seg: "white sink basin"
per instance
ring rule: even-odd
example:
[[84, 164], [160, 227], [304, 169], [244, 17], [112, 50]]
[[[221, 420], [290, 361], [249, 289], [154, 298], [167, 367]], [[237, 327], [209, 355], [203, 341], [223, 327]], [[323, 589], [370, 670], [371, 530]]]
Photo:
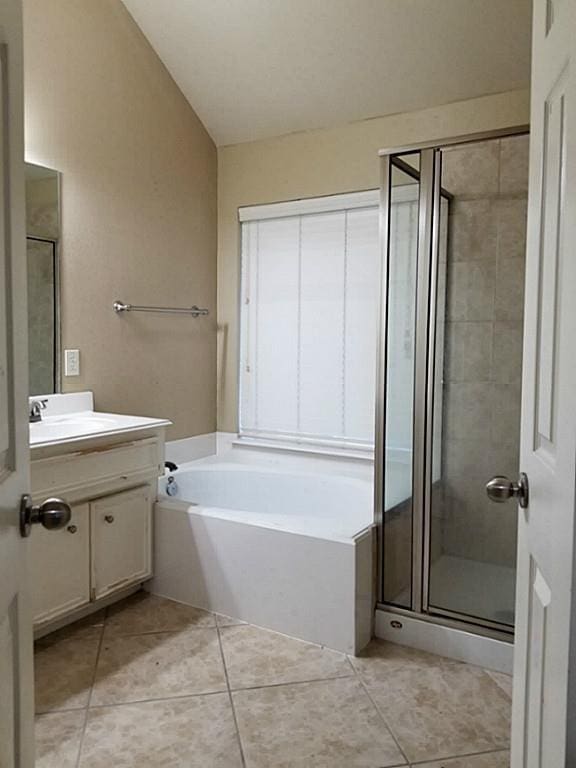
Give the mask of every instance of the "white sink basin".
[[122, 433], [168, 426], [170, 421], [117, 414], [109, 414], [91, 411], [83, 411], [54, 416], [44, 417], [41, 422], [30, 423], [30, 446], [34, 447], [93, 438], [101, 435]]
[[93, 412], [89, 413], [68, 414], [63, 416], [52, 417], [45, 422], [40, 422], [30, 427], [42, 425], [58, 427], [65, 429], [76, 428], [83, 429], [88, 428], [92, 430], [100, 428], [105, 429], [115, 426], [118, 421], [118, 417], [103, 415]]
[[70, 427], [63, 424], [52, 424], [45, 422], [40, 422], [31, 424], [30, 425], [30, 443], [33, 444], [40, 442], [45, 442], [57, 440], [64, 438], [70, 434]]

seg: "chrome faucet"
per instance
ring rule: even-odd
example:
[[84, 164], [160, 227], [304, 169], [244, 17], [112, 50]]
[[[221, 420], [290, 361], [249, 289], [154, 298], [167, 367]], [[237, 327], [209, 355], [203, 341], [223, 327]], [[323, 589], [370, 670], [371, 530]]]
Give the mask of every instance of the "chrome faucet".
[[40, 422], [42, 419], [42, 410], [46, 409], [48, 401], [47, 399], [41, 399], [37, 400], [32, 400], [30, 404], [29, 411], [29, 422], [32, 423]]

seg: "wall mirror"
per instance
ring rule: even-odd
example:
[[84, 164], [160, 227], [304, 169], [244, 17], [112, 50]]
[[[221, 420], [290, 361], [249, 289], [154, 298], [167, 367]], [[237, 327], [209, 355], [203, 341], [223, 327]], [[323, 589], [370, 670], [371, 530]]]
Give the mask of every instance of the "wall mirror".
[[29, 385], [29, 395], [40, 395], [58, 392], [60, 386], [59, 263], [60, 215], [60, 175], [57, 171], [37, 165], [26, 163], [26, 227], [28, 282]]

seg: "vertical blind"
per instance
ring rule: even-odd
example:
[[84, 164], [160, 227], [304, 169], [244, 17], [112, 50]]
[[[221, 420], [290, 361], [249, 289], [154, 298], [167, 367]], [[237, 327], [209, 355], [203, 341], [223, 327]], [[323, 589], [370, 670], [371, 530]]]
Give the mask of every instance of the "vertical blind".
[[[377, 331], [380, 272], [377, 191], [239, 209], [242, 226], [242, 288], [240, 386], [240, 433], [245, 436], [366, 448], [373, 446]], [[417, 202], [409, 199], [392, 203], [392, 222], [417, 215]], [[409, 233], [410, 227], [400, 227]]]

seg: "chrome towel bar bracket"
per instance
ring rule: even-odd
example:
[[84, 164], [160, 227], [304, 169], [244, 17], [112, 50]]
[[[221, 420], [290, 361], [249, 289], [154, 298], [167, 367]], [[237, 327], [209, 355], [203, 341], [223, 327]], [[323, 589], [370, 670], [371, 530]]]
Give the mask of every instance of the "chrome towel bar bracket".
[[168, 314], [186, 314], [194, 317], [205, 316], [209, 314], [209, 310], [204, 308], [200, 308], [195, 305], [188, 308], [177, 308], [154, 306], [145, 306], [128, 304], [118, 300], [113, 303], [114, 310], [117, 314], [134, 311], [143, 312], [148, 312]]

